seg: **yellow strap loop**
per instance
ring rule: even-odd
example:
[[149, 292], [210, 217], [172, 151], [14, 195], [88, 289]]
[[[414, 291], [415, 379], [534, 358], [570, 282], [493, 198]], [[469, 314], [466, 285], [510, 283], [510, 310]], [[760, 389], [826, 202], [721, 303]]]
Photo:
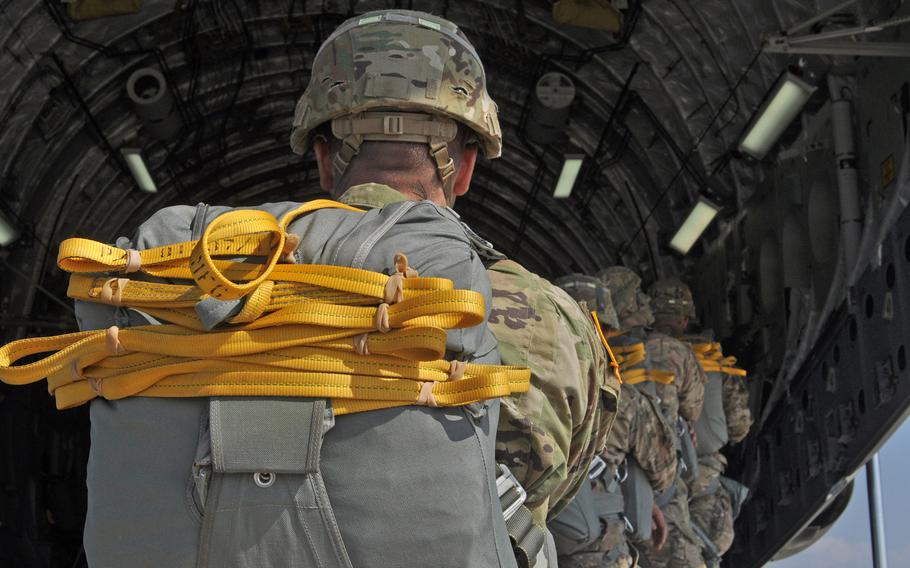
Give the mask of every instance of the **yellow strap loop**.
[[[271, 214], [261, 211], [237, 210], [220, 216], [208, 225], [201, 239], [192, 250], [188, 265], [196, 284], [207, 294], [220, 300], [231, 300], [241, 298], [254, 289], [267, 279], [283, 253], [285, 241], [285, 234]], [[258, 243], [257, 249], [268, 243], [268, 255], [265, 264], [259, 267], [259, 272], [254, 279], [241, 283], [236, 283], [225, 276], [214, 264], [212, 254], [237, 256], [238, 252], [235, 248], [242, 248], [247, 243]]]
[[647, 360], [646, 346], [642, 341], [636, 343], [614, 347], [616, 357], [619, 362], [623, 379], [626, 384], [635, 385], [647, 382], [654, 382], [664, 384], [670, 384], [674, 382], [675, 376], [673, 372], [655, 369], [649, 369], [642, 366]]
[[[277, 265], [271, 274], [271, 280], [275, 282], [273, 295], [284, 299], [287, 304], [305, 299], [352, 305], [373, 304], [387, 300], [387, 288], [394, 277], [368, 271], [344, 267], [317, 265]], [[151, 307], [164, 304], [169, 307], [192, 307], [199, 301], [208, 297], [199, 286], [155, 283], [144, 281], [72, 274], [67, 294], [72, 298], [104, 303], [103, 290], [106, 283], [113, 280], [121, 280], [126, 284], [120, 291], [123, 301], [135, 306]], [[400, 280], [403, 299], [431, 292], [453, 290], [452, 281], [439, 278], [408, 278]], [[256, 265], [234, 264], [218, 261], [214, 265], [228, 277], [237, 280], [250, 280], [251, 272]], [[168, 278], [192, 279], [188, 269], [173, 269], [164, 274], [158, 272], [156, 276]]]

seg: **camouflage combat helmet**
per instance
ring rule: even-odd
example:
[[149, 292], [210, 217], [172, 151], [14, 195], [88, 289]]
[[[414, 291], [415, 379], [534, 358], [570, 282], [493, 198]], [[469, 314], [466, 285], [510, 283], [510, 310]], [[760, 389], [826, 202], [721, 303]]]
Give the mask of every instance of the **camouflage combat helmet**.
[[640, 325], [650, 325], [654, 320], [650, 305], [650, 298], [641, 291], [641, 279], [634, 271], [622, 266], [614, 266], [601, 271], [598, 276], [610, 290], [614, 308], [618, 316], [620, 324], [623, 330]]
[[690, 289], [685, 283], [678, 279], [673, 278], [657, 281], [650, 287], [649, 291], [652, 301], [652, 309], [656, 315], [686, 316], [695, 320], [696, 313], [692, 294]]
[[613, 305], [610, 290], [602, 281], [594, 277], [577, 273], [555, 279], [554, 284], [566, 291], [574, 300], [580, 303], [584, 302], [588, 309], [595, 311], [602, 325], [615, 329], [619, 329], [619, 321]]
[[475, 49], [455, 24], [431, 14], [404, 10], [381, 10], [367, 13], [344, 22], [323, 44], [315, 57], [309, 85], [297, 104], [290, 144], [295, 153], [303, 154], [310, 148], [314, 130], [331, 121], [332, 134], [344, 142], [333, 163], [336, 179], [342, 175], [364, 140], [422, 142], [428, 145], [444, 187], [449, 190], [453, 187], [455, 170], [446, 145], [458, 135], [457, 120], [474, 132], [486, 157], [495, 158], [501, 154], [502, 140], [496, 105], [487, 93], [484, 69]]

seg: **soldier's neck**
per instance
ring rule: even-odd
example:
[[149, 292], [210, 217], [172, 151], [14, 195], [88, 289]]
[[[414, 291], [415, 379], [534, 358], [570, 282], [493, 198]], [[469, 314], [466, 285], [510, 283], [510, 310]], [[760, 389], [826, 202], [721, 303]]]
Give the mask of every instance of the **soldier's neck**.
[[375, 183], [389, 186], [403, 195], [409, 200], [415, 201], [428, 200], [442, 207], [450, 207], [454, 204], [449, 202], [435, 173], [430, 177], [423, 175], [393, 174], [385, 172], [361, 172], [357, 171], [350, 174], [343, 179], [342, 188], [336, 191], [336, 195], [340, 195], [351, 187], [367, 183]]

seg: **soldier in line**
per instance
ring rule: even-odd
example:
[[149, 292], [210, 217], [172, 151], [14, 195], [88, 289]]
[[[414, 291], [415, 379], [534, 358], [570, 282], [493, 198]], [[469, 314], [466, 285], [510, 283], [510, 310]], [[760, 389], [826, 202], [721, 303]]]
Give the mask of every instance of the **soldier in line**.
[[[629, 568], [635, 565], [637, 553], [627, 541], [627, 516], [636, 504], [624, 502], [620, 485], [625, 473], [632, 462], [645, 473], [644, 480], [656, 492], [664, 491], [674, 482], [677, 466], [674, 438], [676, 433], [664, 420], [655, 398], [624, 383], [621, 390], [619, 409], [598, 463], [600, 467], [591, 471], [590, 491], [581, 492], [570, 507], [573, 514], [560, 515], [551, 526], [562, 548], [558, 564], [564, 568]], [[626, 317], [622, 326], [615, 309], [627, 316], [632, 312], [626, 304], [613, 305], [609, 289], [597, 278], [576, 274], [555, 281], [581, 304], [585, 311], [594, 310], [607, 335], [614, 336], [628, 331], [638, 323]], [[567, 542], [567, 532], [584, 517], [583, 512], [593, 512], [595, 533], [587, 542]], [[652, 537], [656, 547], [662, 547], [666, 537], [666, 529], [660, 509], [654, 507], [644, 522], [653, 523]], [[633, 298], [623, 297], [626, 302]]]
[[[735, 359], [723, 356], [719, 344], [713, 342], [713, 333], [707, 331], [696, 335], [685, 336], [685, 340], [693, 345], [701, 365], [708, 375], [703, 411], [695, 426], [699, 441], [697, 450], [699, 467], [697, 477], [690, 486], [690, 510], [693, 526], [706, 542], [704, 555], [709, 564], [716, 565], [731, 545], [734, 537], [733, 523], [746, 489], [736, 482], [722, 476], [727, 463], [726, 458], [720, 450], [728, 444], [738, 443], [746, 436], [753, 422], [745, 381], [745, 371], [735, 368]], [[685, 283], [675, 279], [657, 281], [650, 290], [655, 310], [665, 313], [670, 317], [695, 317], [695, 309], [691, 291]]]
[[637, 385], [639, 389], [655, 392], [660, 401], [661, 409], [667, 422], [676, 426], [681, 460], [680, 473], [670, 490], [656, 497], [668, 526], [667, 546], [659, 549], [648, 541], [640, 542], [641, 564], [649, 568], [698, 568], [704, 566], [701, 550], [701, 540], [692, 528], [688, 506], [688, 491], [684, 479], [693, 476], [697, 465], [694, 455], [695, 437], [693, 427], [702, 409], [706, 378], [691, 348], [671, 335], [683, 333], [689, 318], [670, 318], [665, 312], [652, 312], [648, 298], [641, 290], [639, 276], [627, 268], [616, 266], [605, 270], [600, 275], [610, 288], [615, 298], [620, 294], [637, 299], [640, 325], [648, 325], [653, 316], [654, 329], [647, 331], [646, 349], [652, 368], [670, 371], [673, 375], [672, 381], [647, 381]]
[[489, 323], [498, 343], [504, 364], [526, 366], [532, 368], [532, 388], [526, 393], [502, 399], [496, 446], [496, 462], [507, 465], [529, 494], [526, 503], [540, 527], [566, 506], [581, 486], [593, 458], [602, 447], [616, 411], [619, 394], [619, 381], [610, 371], [607, 355], [588, 312], [582, 309], [566, 292], [511, 260], [498, 259], [487, 269], [492, 285], [493, 303]]

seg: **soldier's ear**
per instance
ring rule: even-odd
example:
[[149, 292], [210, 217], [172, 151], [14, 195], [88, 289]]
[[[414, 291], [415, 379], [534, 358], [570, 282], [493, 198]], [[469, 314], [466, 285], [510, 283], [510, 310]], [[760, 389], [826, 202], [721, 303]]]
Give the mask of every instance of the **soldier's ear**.
[[472, 178], [478, 153], [478, 146], [473, 144], [465, 147], [462, 153], [460, 162], [454, 184], [453, 193], [456, 197], [464, 195], [468, 191]]
[[320, 179], [320, 185], [323, 190], [331, 195], [333, 194], [334, 186], [334, 178], [331, 155], [331, 151], [329, 145], [323, 137], [315, 137], [313, 141], [313, 147], [317, 163], [318, 171]]

